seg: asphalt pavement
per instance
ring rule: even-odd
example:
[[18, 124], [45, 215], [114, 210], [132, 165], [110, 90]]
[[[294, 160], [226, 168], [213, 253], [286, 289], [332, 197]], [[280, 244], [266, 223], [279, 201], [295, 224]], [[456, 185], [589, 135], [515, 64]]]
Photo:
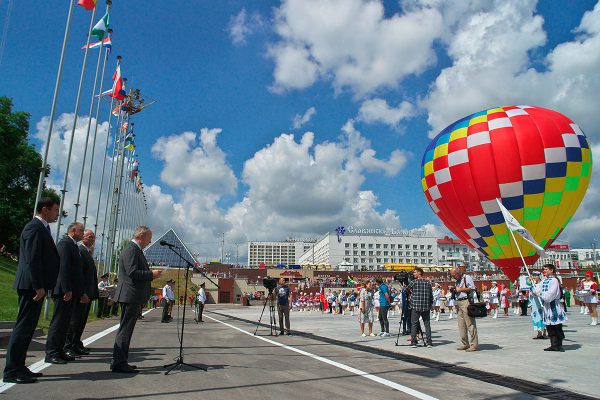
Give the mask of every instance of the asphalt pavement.
[[[92, 348], [92, 353], [66, 365], [50, 365], [43, 362], [43, 338], [36, 338], [30, 349], [28, 363], [32, 370], [45, 373], [37, 383], [26, 385], [0, 384], [0, 395], [6, 398], [121, 399], [149, 398], [154, 399], [327, 399], [339, 397], [413, 399], [476, 399], [597, 398], [598, 386], [595, 371], [600, 350], [600, 343], [597, 338], [600, 328], [587, 325], [589, 317], [569, 312], [564, 353], [552, 353], [541, 350], [549, 345], [548, 341], [531, 339], [533, 333], [529, 317], [513, 316], [478, 320], [481, 352], [457, 351], [457, 323], [443, 315], [440, 321], [432, 321], [434, 348], [411, 348], [403, 335], [396, 346], [399, 318], [391, 317], [391, 338], [361, 337], [356, 316], [300, 312], [292, 312], [292, 336], [270, 336], [268, 306], [259, 325], [258, 321], [263, 307], [209, 305], [205, 310], [205, 322], [196, 324], [188, 307], [183, 342], [183, 362], [207, 369], [200, 370], [184, 365], [165, 376], [165, 367], [179, 356], [179, 334], [181, 327], [181, 310], [174, 309], [175, 320], [168, 324], [160, 323], [161, 309], [149, 310], [136, 327], [130, 351], [130, 362], [138, 366], [140, 373], [135, 375], [116, 374], [108, 371], [118, 318], [92, 322], [85, 331], [86, 345]], [[376, 321], [374, 332], [380, 332]]]

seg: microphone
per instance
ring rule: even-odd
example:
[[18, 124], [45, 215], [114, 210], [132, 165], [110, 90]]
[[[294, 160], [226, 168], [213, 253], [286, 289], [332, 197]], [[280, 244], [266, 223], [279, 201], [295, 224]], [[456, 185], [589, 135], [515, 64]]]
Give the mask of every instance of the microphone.
[[164, 240], [162, 240], [159, 242], [161, 246], [167, 246], [171, 248], [176, 248], [177, 246], [168, 242]]

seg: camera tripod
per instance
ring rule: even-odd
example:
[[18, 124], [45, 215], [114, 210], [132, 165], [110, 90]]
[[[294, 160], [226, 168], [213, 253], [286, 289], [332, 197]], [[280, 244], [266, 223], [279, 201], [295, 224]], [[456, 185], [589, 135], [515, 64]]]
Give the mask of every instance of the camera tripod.
[[277, 325], [275, 307], [275, 288], [271, 288], [269, 292], [266, 299], [254, 333], [256, 335], [265, 310], [268, 304], [269, 305], [270, 325], [270, 336], [278, 336], [277, 331]]

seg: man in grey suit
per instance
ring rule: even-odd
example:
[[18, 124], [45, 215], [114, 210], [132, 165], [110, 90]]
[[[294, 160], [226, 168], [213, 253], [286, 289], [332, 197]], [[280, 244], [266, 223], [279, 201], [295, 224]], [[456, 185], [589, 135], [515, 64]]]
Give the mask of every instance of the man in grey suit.
[[46, 354], [45, 361], [54, 364], [64, 364], [68, 361], [73, 361], [78, 355], [65, 347], [68, 328], [74, 308], [75, 303], [86, 303], [90, 301], [85, 291], [83, 273], [83, 261], [77, 243], [83, 238], [84, 228], [80, 222], [72, 222], [67, 229], [67, 235], [58, 242], [57, 247], [60, 258], [60, 268], [57, 282], [52, 295], [55, 304], [54, 313], [48, 331], [45, 350]]
[[99, 298], [99, 294], [97, 272], [96, 266], [92, 255], [95, 241], [95, 235], [92, 230], [88, 229], [84, 231], [82, 242], [78, 244], [83, 263], [84, 292], [90, 300], [86, 303], [75, 303], [74, 308], [67, 333], [65, 348], [78, 355], [86, 355], [90, 353], [89, 349], [84, 347], [81, 338], [86, 325], [92, 302]]
[[50, 232], [49, 224], [57, 220], [59, 213], [59, 203], [50, 198], [41, 198], [38, 203], [36, 210], [36, 216], [24, 227], [20, 239], [19, 262], [13, 287], [18, 291], [18, 315], [8, 343], [6, 354], [6, 362], [3, 377], [5, 383], [32, 383], [43, 373], [33, 373], [25, 365], [27, 352], [38, 322], [46, 292], [55, 286], [59, 269], [59, 255]]
[[110, 367], [113, 372], [134, 374], [138, 372], [135, 366], [128, 364], [128, 356], [131, 338], [143, 304], [147, 301], [151, 293], [151, 281], [158, 276], [159, 271], [149, 269], [143, 250], [152, 241], [152, 232], [147, 226], [140, 226], [135, 229], [133, 239], [121, 251], [119, 261], [118, 284], [115, 292], [114, 301], [118, 301], [121, 305], [121, 316], [119, 328], [116, 335], [113, 351], [113, 357]]

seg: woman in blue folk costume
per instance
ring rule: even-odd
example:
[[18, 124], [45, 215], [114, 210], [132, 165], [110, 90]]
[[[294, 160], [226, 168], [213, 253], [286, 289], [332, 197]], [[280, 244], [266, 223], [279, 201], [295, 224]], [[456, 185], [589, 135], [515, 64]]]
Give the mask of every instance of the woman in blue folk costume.
[[565, 336], [562, 328], [562, 324], [567, 318], [560, 300], [561, 296], [561, 291], [558, 279], [554, 275], [557, 268], [552, 264], [544, 264], [543, 269], [545, 278], [540, 285], [535, 287], [535, 294], [541, 299], [543, 308], [543, 321], [546, 326], [548, 335], [552, 345], [543, 351], [554, 351], [565, 352], [562, 346], [562, 342]]
[[541, 273], [537, 271], [532, 273], [533, 282], [533, 286], [534, 286], [530, 292], [529, 299], [532, 308], [531, 312], [532, 322], [533, 328], [537, 335], [532, 339], [547, 339], [546, 333], [546, 329], [545, 325], [543, 321], [543, 308], [542, 303], [540, 297], [536, 296], [534, 293], [539, 286], [541, 290]]

